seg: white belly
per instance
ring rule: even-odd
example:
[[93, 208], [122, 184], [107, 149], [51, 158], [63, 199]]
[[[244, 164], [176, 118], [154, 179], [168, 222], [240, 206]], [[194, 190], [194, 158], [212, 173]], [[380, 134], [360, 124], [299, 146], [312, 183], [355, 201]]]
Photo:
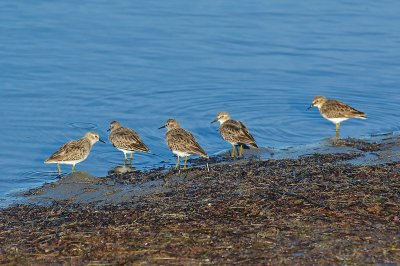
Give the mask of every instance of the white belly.
[[350, 119], [348, 118], [344, 118], [346, 117], [340, 118], [329, 118], [323, 115], [324, 118], [330, 121], [335, 124], [340, 123], [344, 121]]
[[133, 153], [133, 151], [130, 151], [122, 149], [116, 148], [121, 151], [125, 154]]
[[85, 159], [71, 161], [67, 161], [53, 162], [52, 163], [64, 164], [73, 165], [77, 164], [85, 160], [87, 158], [83, 158]]
[[171, 151], [178, 156], [182, 157], [186, 156], [190, 156], [191, 154], [184, 152], [175, 150]]

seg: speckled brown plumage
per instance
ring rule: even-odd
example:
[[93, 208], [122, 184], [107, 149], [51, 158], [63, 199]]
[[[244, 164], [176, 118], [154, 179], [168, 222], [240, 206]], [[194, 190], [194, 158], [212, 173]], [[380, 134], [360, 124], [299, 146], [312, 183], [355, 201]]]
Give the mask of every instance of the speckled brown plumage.
[[233, 120], [234, 119], [229, 119], [221, 124], [219, 128], [220, 133], [223, 139], [231, 143], [236, 144], [244, 144], [255, 148], [259, 148], [258, 147], [255, 140], [247, 128], [242, 122]]
[[331, 100], [326, 100], [323, 104], [320, 109], [320, 113], [327, 118], [365, 118], [366, 116], [364, 112], [359, 111], [352, 107], [340, 101], [333, 99], [329, 99]]
[[321, 115], [326, 119], [330, 121], [336, 125], [336, 137], [339, 138], [339, 133], [340, 123], [347, 120], [351, 118], [365, 119], [367, 118], [365, 113], [361, 112], [350, 106], [340, 101], [334, 99], [330, 99], [330, 100], [323, 96], [315, 96], [311, 104], [308, 109], [310, 109], [313, 107], [317, 107]]
[[85, 138], [82, 138], [82, 139], [70, 141], [65, 144], [57, 151], [48, 158], [45, 162], [48, 163], [54, 162], [73, 161], [84, 160], [89, 154], [92, 146], [89, 139]]
[[61, 175], [61, 170], [59, 164], [68, 164], [72, 165], [72, 172], [74, 172], [75, 166], [76, 164], [81, 162], [87, 158], [90, 152], [92, 147], [95, 143], [99, 141], [105, 143], [102, 139], [101, 141], [99, 134], [95, 132], [87, 132], [84, 137], [78, 140], [71, 141], [64, 144], [61, 148], [48, 158], [45, 162], [51, 164], [56, 163], [58, 167], [58, 174]]
[[113, 129], [109, 137], [109, 139], [113, 146], [119, 149], [121, 149], [134, 152], [135, 151], [147, 152], [150, 150], [149, 149], [144, 143], [139, 136], [134, 130], [128, 128], [122, 127], [119, 128], [114, 130]]
[[184, 152], [190, 154], [196, 154], [204, 157], [208, 157], [207, 153], [203, 150], [197, 142], [192, 134], [192, 133], [181, 128], [176, 128], [169, 130], [166, 134], [166, 141], [169, 148], [173, 151], [177, 151]]
[[77, 140], [73, 140], [66, 143], [57, 151], [46, 160], [45, 163], [57, 163], [70, 162], [69, 164], [73, 164], [79, 163], [75, 161], [82, 161], [86, 159], [90, 152], [94, 143], [98, 141], [105, 142], [100, 139], [99, 135], [95, 132], [89, 132], [82, 138]]

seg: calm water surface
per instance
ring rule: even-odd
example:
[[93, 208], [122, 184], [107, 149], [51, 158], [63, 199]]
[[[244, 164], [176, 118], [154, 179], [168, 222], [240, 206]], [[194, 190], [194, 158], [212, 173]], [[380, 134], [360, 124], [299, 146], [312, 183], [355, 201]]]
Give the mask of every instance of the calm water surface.
[[[0, 206], [11, 202], [13, 193], [57, 179], [54, 165], [44, 165], [42, 161], [68, 140], [80, 138], [86, 131], [95, 130], [106, 140], [109, 121], [116, 120], [135, 129], [152, 150], [151, 154], [135, 154], [135, 164], [139, 169], [173, 164], [175, 159], [164, 143], [165, 131], [156, 129], [169, 117], [177, 117], [183, 127], [192, 131], [209, 154], [216, 154], [230, 148], [219, 136], [215, 126], [209, 125], [219, 111], [229, 111], [234, 118], [244, 121], [253, 133], [260, 146], [275, 147], [312, 143], [334, 134], [334, 125], [320, 117], [317, 110], [305, 111], [314, 96], [319, 94], [341, 99], [368, 113], [369, 120], [345, 122], [342, 126], [341, 136], [361, 136], [373, 133], [399, 130], [400, 75], [400, 2], [394, 0], [351, 3], [347, 1], [209, 1], [37, 1], [0, 1], [0, 133]], [[77, 166], [77, 170], [85, 170], [94, 175], [103, 176], [112, 168], [121, 163], [122, 155], [109, 144], [99, 144], [95, 145], [88, 159]], [[70, 166], [63, 166], [63, 172], [70, 171]]]

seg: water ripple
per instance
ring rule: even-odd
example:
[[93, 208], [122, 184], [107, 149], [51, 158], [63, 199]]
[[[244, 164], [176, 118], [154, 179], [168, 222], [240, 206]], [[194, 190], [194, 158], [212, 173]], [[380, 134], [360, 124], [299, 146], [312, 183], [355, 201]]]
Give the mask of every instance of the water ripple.
[[[206, 1], [201, 4], [184, 3], [176, 1], [155, 4], [148, 1], [140, 4], [125, 0], [116, 2], [86, 2], [77, 10], [73, 2], [58, 2], [24, 3], [24, 9], [12, 1], [0, 3], [0, 7], [8, 12], [2, 13], [2, 40], [0, 78], [2, 86], [0, 111], [2, 115], [0, 149], [0, 199], [11, 189], [25, 188], [54, 180], [56, 171], [55, 165], [47, 165], [42, 162], [68, 140], [81, 138], [88, 130], [96, 130], [105, 141], [109, 124], [114, 119], [134, 129], [151, 149], [151, 154], [134, 154], [134, 166], [140, 169], [174, 165], [175, 157], [165, 144], [165, 130], [157, 130], [169, 117], [177, 118], [183, 127], [193, 132], [200, 145], [210, 154], [218, 154], [230, 149], [230, 144], [222, 140], [215, 124], [210, 124], [219, 111], [229, 111], [235, 119], [244, 121], [261, 147], [281, 147], [315, 143], [334, 134], [334, 125], [322, 118], [316, 109], [305, 111], [313, 97], [317, 94], [339, 99], [368, 114], [368, 120], [352, 120], [344, 122], [341, 128], [341, 136], [363, 136], [379, 132], [398, 131], [400, 123], [398, 112], [400, 77], [398, 26], [400, 22], [396, 7], [400, 4], [394, 0], [373, 3], [373, 8], [367, 9], [361, 4], [350, 4], [344, 1], [314, 2], [312, 8], [306, 8], [301, 1], [295, 3], [260, 1], [255, 5], [244, 1], [233, 5], [228, 1]], [[76, 167], [97, 176], [104, 176], [110, 170], [122, 163], [122, 154], [107, 142], [105, 145], [95, 144], [88, 158]], [[62, 166], [62, 170], [68, 173], [70, 166]]]
[[67, 125], [73, 128], [80, 129], [90, 130], [94, 130], [99, 127], [97, 126], [99, 125], [93, 124], [95, 123], [85, 122], [72, 122]]

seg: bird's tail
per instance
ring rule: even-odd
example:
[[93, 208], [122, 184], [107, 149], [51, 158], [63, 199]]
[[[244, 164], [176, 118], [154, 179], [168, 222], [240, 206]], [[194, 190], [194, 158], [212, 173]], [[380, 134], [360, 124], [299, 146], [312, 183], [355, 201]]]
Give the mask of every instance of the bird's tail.
[[146, 146], [143, 142], [141, 143], [138, 145], [137, 144], [137, 149], [142, 152], [150, 152], [150, 150], [147, 145]]
[[239, 146], [242, 145], [244, 149], [257, 148], [259, 148], [257, 144], [255, 143], [257, 142], [253, 142], [251, 143], [243, 144], [239, 144]]
[[354, 118], [363, 119], [367, 119], [367, 117], [366, 113], [362, 112], [358, 113], [360, 114], [356, 114], [358, 115]]
[[251, 147], [254, 148], [259, 148], [257, 144], [255, 142], [248, 145]]

